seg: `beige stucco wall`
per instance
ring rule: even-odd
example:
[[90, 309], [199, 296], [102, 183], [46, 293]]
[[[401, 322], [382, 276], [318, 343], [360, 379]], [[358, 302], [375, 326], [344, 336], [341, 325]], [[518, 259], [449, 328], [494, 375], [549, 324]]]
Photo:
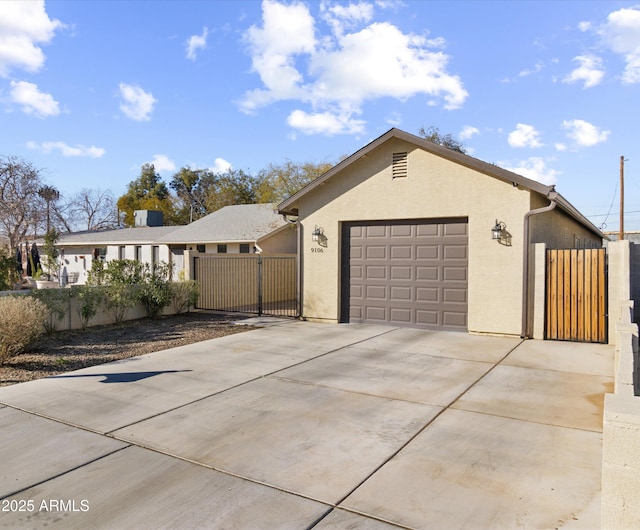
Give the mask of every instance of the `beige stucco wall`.
[[258, 241], [258, 244], [262, 250], [264, 255], [273, 254], [296, 254], [297, 250], [297, 236], [296, 225], [293, 224], [285, 226], [279, 230], [272, 233]]
[[[530, 209], [530, 192], [428, 153], [408, 143], [395, 138], [360, 159], [300, 200], [299, 211], [302, 229], [303, 281], [303, 317], [339, 322], [340, 298], [340, 239], [341, 223], [347, 221], [467, 217], [469, 224], [468, 330], [472, 332], [519, 334], [521, 329], [522, 273], [523, 249], [522, 245], [524, 213]], [[392, 153], [408, 151], [408, 177], [393, 179], [391, 173]], [[511, 234], [511, 246], [502, 245], [491, 239], [490, 231], [497, 219], [505, 223], [507, 231]], [[323, 227], [326, 238], [326, 247], [319, 246], [310, 239], [315, 226]]]
[[[530, 226], [530, 240], [532, 244], [545, 242], [548, 249], [593, 248], [602, 248], [602, 239], [557, 207], [550, 212], [532, 216]], [[547, 206], [550, 202], [547, 198], [535, 193], [531, 193], [531, 210]]]

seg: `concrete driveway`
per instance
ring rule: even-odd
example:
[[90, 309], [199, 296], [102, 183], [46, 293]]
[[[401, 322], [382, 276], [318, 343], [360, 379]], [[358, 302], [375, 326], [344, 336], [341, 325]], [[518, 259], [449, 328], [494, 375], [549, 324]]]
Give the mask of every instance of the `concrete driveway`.
[[599, 528], [603, 394], [613, 387], [613, 350], [610, 346], [539, 341], [361, 325], [337, 325], [276, 321], [264, 328], [45, 379], [0, 389], [0, 528], [212, 528], [216, 529], [473, 528]]

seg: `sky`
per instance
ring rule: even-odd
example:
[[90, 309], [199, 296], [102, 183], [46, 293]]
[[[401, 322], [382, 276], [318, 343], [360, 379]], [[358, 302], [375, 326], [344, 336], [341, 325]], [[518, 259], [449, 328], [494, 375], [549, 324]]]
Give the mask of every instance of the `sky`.
[[625, 230], [640, 230], [640, 162], [638, 124], [640, 117], [640, 3], [620, 1], [433, 0], [305, 1], [200, 1], [2, 0], [0, 4], [0, 156], [19, 156], [41, 169], [44, 180], [68, 198], [83, 189], [110, 190], [117, 199], [139, 175], [142, 164], [152, 163], [166, 182], [183, 166], [224, 171], [232, 167], [253, 174], [273, 163], [293, 162], [336, 163], [394, 127], [413, 133], [432, 126], [461, 140], [470, 155], [547, 184], [555, 184], [557, 190], [596, 225], [606, 231], [619, 230], [620, 156], [625, 156]]

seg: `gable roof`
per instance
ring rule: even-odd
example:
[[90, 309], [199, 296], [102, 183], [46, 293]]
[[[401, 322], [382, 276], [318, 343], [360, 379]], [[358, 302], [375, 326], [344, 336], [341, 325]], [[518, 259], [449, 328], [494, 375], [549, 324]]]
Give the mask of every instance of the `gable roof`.
[[117, 229], [75, 232], [71, 233], [61, 233], [56, 246], [107, 245], [130, 244], [154, 244], [161, 238], [171, 232], [181, 228], [180, 226], [162, 226], [160, 227], [137, 227]]
[[200, 219], [169, 233], [160, 240], [163, 243], [174, 243], [178, 244], [189, 243], [240, 242], [253, 242], [287, 224], [284, 218], [277, 212], [275, 204], [269, 203], [265, 204], [251, 204], [226, 206]]
[[572, 205], [563, 197], [555, 191], [555, 186], [548, 186], [486, 162], [450, 149], [396, 128], [392, 128], [388, 131], [336, 165], [328, 171], [279, 204], [278, 209], [280, 213], [290, 215], [298, 215], [298, 201], [317, 187], [322, 185], [336, 175], [392, 138], [396, 138], [415, 145], [423, 150], [484, 174], [511, 184], [520, 188], [536, 192], [546, 197], [552, 194], [559, 208], [589, 229], [600, 236], [605, 237], [600, 230], [587, 219]]
[[226, 206], [188, 225], [152, 227], [137, 227], [118, 229], [64, 233], [60, 235], [57, 246], [116, 245], [131, 244], [173, 244], [229, 242], [254, 242], [288, 224], [282, 216], [277, 213], [276, 205], [270, 203]]

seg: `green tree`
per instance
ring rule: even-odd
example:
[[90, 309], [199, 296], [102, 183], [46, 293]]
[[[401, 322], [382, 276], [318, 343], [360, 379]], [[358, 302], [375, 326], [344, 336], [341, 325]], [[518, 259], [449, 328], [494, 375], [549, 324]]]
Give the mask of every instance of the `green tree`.
[[450, 134], [441, 134], [438, 128], [434, 126], [430, 126], [427, 130], [422, 126], [418, 132], [418, 135], [429, 141], [455, 151], [463, 154], [467, 154], [466, 146]]
[[216, 177], [210, 170], [196, 169], [192, 169], [188, 166], [182, 168], [173, 176], [169, 185], [175, 192], [177, 197], [176, 214], [183, 224], [199, 219], [208, 213], [206, 207], [206, 193], [208, 188], [216, 182]]
[[228, 171], [210, 176], [210, 180], [206, 183], [205, 200], [205, 204], [207, 213], [211, 213], [225, 206], [243, 204], [255, 204], [257, 201], [257, 180], [253, 177], [242, 170], [229, 169]]
[[330, 163], [323, 163], [315, 164], [310, 162], [298, 163], [287, 160], [281, 164], [270, 164], [258, 174], [258, 180], [256, 192], [258, 203], [278, 203], [297, 192], [303, 187], [323, 174], [334, 165]]
[[129, 183], [127, 188], [127, 192], [118, 199], [117, 204], [119, 210], [125, 214], [124, 221], [125, 226], [135, 226], [134, 210], [158, 210], [163, 212], [164, 223], [168, 225], [175, 224], [176, 213], [171, 195], [167, 186], [161, 179], [160, 175], [157, 173], [153, 164], [144, 164], [141, 169], [140, 176], [135, 180]]

